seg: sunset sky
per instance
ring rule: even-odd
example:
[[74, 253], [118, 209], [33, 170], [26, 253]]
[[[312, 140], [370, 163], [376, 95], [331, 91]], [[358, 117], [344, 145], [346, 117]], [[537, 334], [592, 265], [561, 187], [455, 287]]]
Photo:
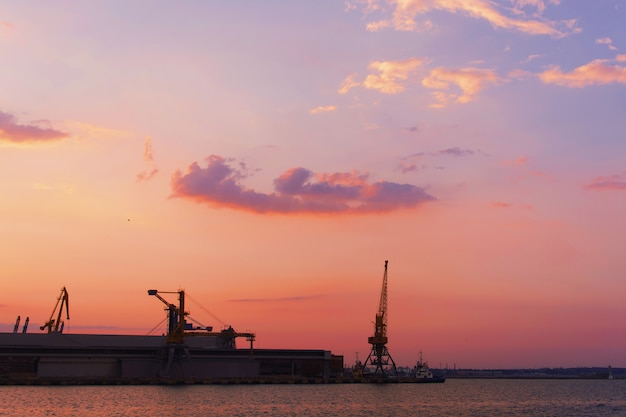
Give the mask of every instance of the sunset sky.
[[204, 324], [256, 332], [258, 348], [322, 348], [344, 356], [347, 365], [367, 356], [380, 294], [385, 260], [389, 260], [388, 350], [398, 365], [414, 365], [421, 349], [431, 366], [484, 367], [626, 366], [626, 0], [397, 0], [225, 1], [3, 1], [0, 16], [0, 331], [12, 331], [17, 316], [30, 317], [30, 333], [48, 319], [63, 285], [70, 291], [69, 332], [146, 334], [164, 318], [163, 305], [146, 290], [187, 291], [190, 316]]

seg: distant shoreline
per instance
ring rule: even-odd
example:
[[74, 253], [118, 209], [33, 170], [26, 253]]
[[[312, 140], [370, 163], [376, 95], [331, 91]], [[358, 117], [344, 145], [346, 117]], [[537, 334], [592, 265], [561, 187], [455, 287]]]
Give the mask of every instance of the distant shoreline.
[[432, 369], [436, 374], [444, 376], [450, 379], [555, 379], [626, 379], [626, 368], [600, 367], [577, 367], [575, 368], [548, 368], [524, 369]]

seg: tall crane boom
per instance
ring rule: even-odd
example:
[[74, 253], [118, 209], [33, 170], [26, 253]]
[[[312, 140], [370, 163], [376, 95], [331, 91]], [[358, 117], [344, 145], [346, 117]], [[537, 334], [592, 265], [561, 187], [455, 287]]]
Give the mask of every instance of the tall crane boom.
[[183, 290], [180, 290], [176, 292], [165, 292], [161, 291], [161, 293], [177, 293], [179, 296], [179, 307], [169, 302], [159, 294], [159, 290], [148, 290], [148, 295], [154, 296], [166, 305], [168, 312], [168, 328], [167, 341], [170, 343], [183, 343], [185, 326], [186, 322], [184, 317], [189, 314], [185, 310], [185, 294]]
[[[57, 332], [63, 332], [64, 323], [61, 319], [62, 314], [64, 306], [66, 311], [66, 319], [69, 320], [70, 319], [69, 312], [69, 295], [67, 291], [66, 287], [63, 287], [52, 312], [50, 318], [44, 325], [40, 326], [40, 329], [43, 330], [48, 329], [48, 333]], [[58, 307], [58, 313], [56, 319], [54, 317]]]
[[389, 261], [385, 260], [384, 272], [381, 292], [377, 317], [377, 320], [379, 316], [381, 325], [380, 334], [382, 336], [386, 336], [387, 318], [387, 270], [388, 262]]
[[397, 375], [396, 365], [389, 353], [386, 345], [388, 341], [387, 332], [387, 282], [388, 278], [387, 274], [388, 260], [385, 261], [383, 280], [379, 303], [378, 311], [375, 317], [374, 328], [374, 335], [368, 338], [368, 343], [371, 344], [372, 348], [364, 364], [365, 366], [370, 365], [375, 366], [374, 375], [383, 377], [387, 376], [387, 370], [391, 369]]
[[[250, 343], [250, 350], [252, 351], [255, 338], [255, 334], [247, 332], [246, 333], [236, 332], [231, 326], [227, 326], [219, 332], [212, 332], [212, 327], [208, 327], [193, 329], [193, 325], [186, 322], [186, 318], [200, 324], [190, 317], [188, 312], [185, 311], [185, 292], [181, 290], [174, 292], [160, 291], [153, 289], [148, 290], [148, 295], [154, 296], [167, 306], [168, 316], [168, 327], [167, 342], [170, 344], [182, 344], [186, 336], [218, 336], [221, 348], [232, 349], [236, 349], [235, 338], [240, 337], [245, 337]], [[169, 302], [158, 293], [178, 294], [179, 302], [179, 306]]]

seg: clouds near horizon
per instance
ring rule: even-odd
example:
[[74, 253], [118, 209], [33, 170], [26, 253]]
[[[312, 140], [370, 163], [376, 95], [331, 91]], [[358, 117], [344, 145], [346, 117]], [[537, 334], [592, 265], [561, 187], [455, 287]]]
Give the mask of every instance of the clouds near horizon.
[[352, 172], [324, 173], [318, 174], [302, 167], [294, 168], [286, 171], [274, 180], [274, 192], [266, 194], [245, 188], [241, 182], [246, 176], [245, 170], [233, 168], [229, 160], [217, 155], [210, 155], [205, 160], [207, 164], [205, 169], [196, 162], [192, 163], [184, 173], [178, 169], [172, 176], [171, 183], [172, 197], [184, 198], [218, 207], [224, 207], [260, 213], [307, 213], [311, 214], [380, 213], [416, 206], [435, 199], [422, 188], [409, 184], [402, 184], [384, 181], [370, 182], [368, 173]]
[[28, 124], [20, 124], [13, 115], [0, 111], [0, 141], [15, 143], [19, 143], [48, 142], [63, 139], [69, 137], [68, 133], [57, 130], [50, 127], [40, 127], [40, 125], [50, 125], [49, 121], [35, 121]]
[[255, 298], [235, 299], [229, 300], [230, 302], [245, 303], [273, 303], [280, 302], [278, 303], [287, 302], [299, 302], [319, 299], [321, 298], [325, 298], [328, 296], [325, 294], [314, 294], [312, 295], [298, 295], [286, 297], [268, 298]]
[[592, 179], [589, 183], [584, 186], [584, 189], [589, 190], [605, 190], [622, 191], [626, 191], [626, 171], [625, 173], [606, 176], [602, 176]]

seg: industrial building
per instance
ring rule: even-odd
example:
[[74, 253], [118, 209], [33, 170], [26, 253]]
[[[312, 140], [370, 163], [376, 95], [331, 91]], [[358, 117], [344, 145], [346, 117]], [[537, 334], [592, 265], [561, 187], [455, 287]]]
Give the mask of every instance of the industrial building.
[[[27, 333], [25, 324], [22, 332], [18, 332], [19, 317], [13, 333], [0, 333], [0, 383], [177, 383], [211, 383], [227, 381], [247, 382], [298, 381], [309, 378], [320, 382], [340, 376], [343, 370], [343, 357], [324, 350], [256, 349], [252, 346], [255, 339], [254, 333], [239, 333], [229, 326], [218, 332], [213, 332], [211, 328], [195, 328], [186, 321], [187, 314], [184, 309], [185, 293], [178, 290], [178, 305], [170, 303], [155, 290], [150, 290], [148, 294], [156, 297], [166, 304], [168, 313], [168, 333], [161, 336], [75, 334], [63, 333], [62, 311], [64, 307], [69, 319], [68, 295], [64, 287], [49, 321], [40, 328], [47, 333]], [[235, 341], [240, 336], [250, 343], [244, 348], [237, 348]]]
[[217, 349], [215, 337], [188, 337], [184, 344], [174, 347], [166, 342], [166, 336], [139, 336], [49, 333], [45, 334], [0, 333], [0, 381], [23, 383], [53, 382], [84, 383], [96, 382], [107, 383], [153, 383], [173, 381], [194, 382], [215, 382], [227, 378], [239, 379], [257, 382], [274, 378], [283, 380], [305, 378], [326, 379], [340, 375], [343, 368], [343, 358], [322, 350], [252, 349]]

